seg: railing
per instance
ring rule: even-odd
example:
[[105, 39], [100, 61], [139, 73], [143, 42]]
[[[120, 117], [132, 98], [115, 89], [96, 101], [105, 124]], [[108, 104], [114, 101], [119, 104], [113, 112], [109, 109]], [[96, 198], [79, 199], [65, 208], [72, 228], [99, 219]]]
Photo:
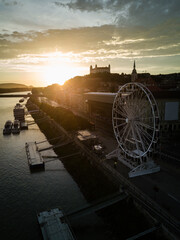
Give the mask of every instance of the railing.
[[180, 159], [176, 157], [172, 156], [167, 153], [163, 152], [158, 152], [158, 153], [160, 156], [161, 158], [161, 156], [166, 158], [164, 159], [170, 159], [175, 161], [179, 163], [180, 163]]
[[126, 191], [131, 195], [146, 208], [146, 209], [151, 211], [152, 214], [152, 211], [154, 215], [162, 220], [163, 220], [164, 224], [174, 229], [177, 234], [180, 234], [180, 222], [176, 220], [176, 219], [163, 209], [155, 202], [149, 197], [140, 190], [128, 180], [124, 177], [118, 172], [109, 165], [109, 164], [105, 162], [101, 165], [109, 171], [122, 183], [125, 188]]

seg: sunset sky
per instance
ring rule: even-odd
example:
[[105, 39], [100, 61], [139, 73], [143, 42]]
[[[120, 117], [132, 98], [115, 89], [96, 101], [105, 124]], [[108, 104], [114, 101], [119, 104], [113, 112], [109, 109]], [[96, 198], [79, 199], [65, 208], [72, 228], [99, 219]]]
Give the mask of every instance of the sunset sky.
[[0, 0], [0, 83], [9, 82], [14, 82], [37, 86], [45, 86], [56, 82], [62, 84], [66, 80], [74, 76], [88, 74], [90, 65], [106, 66], [111, 64], [111, 72], [116, 73], [129, 73], [132, 71], [133, 61], [136, 60], [137, 72], [148, 72], [152, 74], [180, 72], [180, 0], [66, 0]]

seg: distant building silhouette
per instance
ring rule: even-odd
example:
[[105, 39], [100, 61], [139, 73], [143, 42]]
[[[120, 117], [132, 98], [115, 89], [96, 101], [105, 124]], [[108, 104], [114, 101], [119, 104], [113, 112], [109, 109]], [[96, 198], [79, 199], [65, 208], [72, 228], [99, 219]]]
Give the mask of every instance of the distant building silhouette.
[[90, 74], [95, 73], [101, 73], [106, 72], [110, 73], [110, 65], [109, 63], [108, 67], [97, 67], [97, 66], [96, 64], [94, 69], [91, 64], [90, 68]]
[[139, 78], [138, 77], [136, 69], [135, 62], [134, 60], [134, 64], [131, 76], [131, 82], [137, 82], [135, 81]]

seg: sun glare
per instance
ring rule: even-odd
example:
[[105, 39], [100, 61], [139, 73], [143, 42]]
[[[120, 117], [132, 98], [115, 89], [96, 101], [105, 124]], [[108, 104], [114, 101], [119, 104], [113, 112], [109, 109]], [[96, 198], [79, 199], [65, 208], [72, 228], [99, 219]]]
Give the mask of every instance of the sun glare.
[[43, 76], [44, 84], [46, 85], [50, 85], [56, 83], [63, 85], [65, 81], [77, 75], [78, 75], [78, 70], [70, 65], [49, 65], [45, 67], [44, 66]]

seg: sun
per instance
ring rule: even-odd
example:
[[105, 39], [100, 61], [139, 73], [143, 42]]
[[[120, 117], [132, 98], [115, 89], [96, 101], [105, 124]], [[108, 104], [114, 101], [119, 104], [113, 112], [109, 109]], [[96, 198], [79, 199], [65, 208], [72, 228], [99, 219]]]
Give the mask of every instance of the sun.
[[77, 75], [78, 75], [77, 69], [70, 65], [63, 64], [52, 64], [54, 65], [50, 65], [44, 66], [43, 73], [43, 80], [45, 81], [44, 84], [46, 85], [50, 85], [56, 83], [63, 85], [65, 81]]

